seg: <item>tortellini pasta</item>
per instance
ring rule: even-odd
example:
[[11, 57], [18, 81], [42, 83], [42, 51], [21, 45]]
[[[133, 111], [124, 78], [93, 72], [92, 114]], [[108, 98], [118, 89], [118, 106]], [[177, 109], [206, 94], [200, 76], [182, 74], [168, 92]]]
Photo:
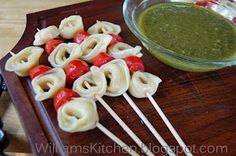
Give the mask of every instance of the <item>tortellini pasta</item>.
[[124, 93], [128, 90], [130, 78], [130, 75], [129, 70], [126, 64], [123, 60], [119, 59], [116, 59], [102, 66], [101, 69], [108, 80], [107, 85], [107, 89], [105, 95], [113, 97], [122, 95]]
[[10, 58], [7, 61], [5, 65], [5, 70], [8, 71], [13, 71], [19, 76], [28, 76], [29, 74], [29, 70], [33, 67], [39, 64], [39, 60], [44, 50], [42, 48], [38, 47], [30, 46], [32, 47], [29, 47], [25, 48], [18, 53], [14, 55]]
[[57, 91], [65, 87], [66, 80], [66, 76], [63, 69], [59, 68], [54, 68], [49, 71], [40, 75], [39, 75], [32, 80], [32, 85], [33, 89], [36, 94], [35, 96], [35, 100], [40, 101], [42, 101], [51, 98], [55, 95]]
[[99, 118], [96, 105], [94, 101], [89, 99], [80, 97], [81, 98], [74, 98], [60, 107], [58, 111], [58, 118], [57, 116], [59, 126], [61, 129], [67, 132], [73, 133], [74, 132], [82, 132], [94, 129], [99, 120]]
[[72, 39], [76, 33], [76, 32], [83, 31], [84, 31], [84, 27], [82, 19], [82, 17], [78, 15], [74, 15], [70, 16], [62, 20], [59, 27], [60, 34], [63, 38], [68, 39]]
[[82, 55], [82, 53], [80, 45], [76, 43], [71, 43], [65, 44], [67, 43], [62, 43], [58, 45], [49, 56], [48, 59], [48, 60], [53, 67], [56, 67], [65, 68], [66, 65], [72, 60], [80, 58]]
[[100, 53], [102, 52], [106, 52], [107, 50], [107, 48], [110, 43], [112, 39], [113, 38], [109, 35], [101, 34], [96, 34], [89, 36], [85, 41], [81, 43], [81, 48], [83, 55], [81, 58], [86, 61], [91, 63], [94, 58]]
[[160, 78], [152, 74], [146, 72], [142, 72], [138, 71], [134, 73], [133, 74], [131, 78], [129, 89], [130, 94], [135, 97], [138, 98], [143, 98], [147, 97], [147, 93], [149, 93], [151, 95], [155, 94], [155, 92], [156, 92], [160, 82], [163, 81]]
[[125, 58], [129, 56], [135, 56], [142, 57], [142, 53], [140, 52], [142, 48], [139, 46], [133, 47], [127, 44], [122, 42], [119, 42], [109, 48], [108, 51], [109, 54], [115, 58], [119, 59], [121, 58]]
[[121, 32], [121, 28], [120, 26], [109, 22], [103, 21], [97, 21], [97, 23], [92, 26], [88, 29], [88, 32], [91, 34], [97, 34], [101, 33], [102, 34], [119, 34]]
[[[84, 75], [80, 77], [74, 82], [73, 86], [73, 90], [74, 90], [79, 93], [82, 97], [90, 98], [95, 100], [97, 95], [101, 97], [103, 96], [106, 91], [107, 85], [106, 81], [105, 76], [99, 68], [95, 66], [93, 66], [90, 68], [90, 72], [89, 72]], [[89, 85], [89, 86], [87, 85], [88, 83]]]
[[55, 26], [49, 26], [49, 27], [39, 30], [38, 31], [35, 35], [35, 39], [33, 43], [33, 45], [38, 46], [42, 45], [49, 41], [50, 40], [51, 40], [58, 37], [60, 33], [59, 32], [58, 28]]

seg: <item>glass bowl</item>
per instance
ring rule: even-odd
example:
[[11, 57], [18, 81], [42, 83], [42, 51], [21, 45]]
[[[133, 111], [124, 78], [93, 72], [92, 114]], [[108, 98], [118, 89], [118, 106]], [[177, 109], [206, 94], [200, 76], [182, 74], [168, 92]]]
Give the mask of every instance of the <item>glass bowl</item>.
[[[140, 30], [137, 24], [137, 19], [139, 15], [143, 10], [152, 5], [158, 3], [184, 2], [187, 3], [196, 3], [196, 1], [182, 0], [171, 0], [173, 1], [165, 0], [125, 0], [123, 7], [123, 14], [125, 21], [129, 28], [134, 34], [138, 38], [151, 54], [157, 58], [164, 63], [175, 68], [186, 71], [195, 72], [204, 72], [216, 70], [226, 67], [236, 65], [236, 58], [231, 60], [215, 61], [211, 61], [195, 58], [188, 57], [177, 53], [175, 53], [168, 49], [164, 48], [148, 39]], [[215, 0], [210, 1], [208, 0], [208, 5], [204, 6], [216, 12], [232, 22], [232, 21], [236, 20], [236, 4], [233, 0], [227, 1], [229, 0], [223, 0], [219, 1]]]

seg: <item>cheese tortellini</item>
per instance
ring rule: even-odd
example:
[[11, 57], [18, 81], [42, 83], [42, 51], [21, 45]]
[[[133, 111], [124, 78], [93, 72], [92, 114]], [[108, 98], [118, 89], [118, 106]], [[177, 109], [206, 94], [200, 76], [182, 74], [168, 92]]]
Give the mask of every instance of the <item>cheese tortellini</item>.
[[[101, 97], [103, 96], [106, 91], [107, 85], [105, 76], [99, 68], [95, 66], [93, 66], [90, 68], [90, 72], [89, 72], [84, 75], [80, 77], [74, 82], [73, 86], [73, 90], [74, 90], [79, 93], [82, 97], [90, 98], [95, 100], [97, 95]], [[89, 85], [89, 86], [87, 85], [88, 83]]]
[[39, 75], [32, 80], [32, 85], [33, 89], [36, 94], [35, 96], [35, 100], [40, 101], [42, 101], [51, 98], [55, 95], [57, 91], [65, 87], [66, 80], [66, 76], [63, 69], [59, 68], [54, 68], [49, 71], [40, 75]]
[[108, 80], [107, 85], [107, 89], [105, 95], [113, 97], [122, 95], [124, 93], [128, 90], [130, 78], [130, 75], [129, 70], [125, 62], [121, 59], [116, 59], [102, 66], [101, 69]]
[[76, 32], [83, 31], [84, 31], [84, 27], [82, 19], [82, 17], [78, 15], [74, 15], [70, 16], [62, 20], [59, 27], [60, 34], [63, 38], [68, 39], [72, 39], [76, 33]]
[[96, 105], [94, 101], [89, 99], [80, 97], [81, 98], [74, 98], [60, 107], [58, 111], [58, 118], [57, 116], [59, 126], [61, 129], [67, 132], [73, 133], [74, 132], [82, 132], [94, 129], [99, 120], [99, 118]]
[[96, 34], [89, 36], [85, 41], [81, 43], [81, 48], [83, 55], [81, 58], [86, 61], [91, 63], [94, 58], [100, 53], [102, 52], [106, 52], [107, 50], [107, 48], [110, 43], [112, 39], [113, 38], [109, 35], [101, 34]]
[[109, 54], [115, 58], [119, 59], [128, 57], [129, 56], [135, 56], [142, 57], [142, 53], [140, 52], [142, 48], [139, 46], [133, 47], [127, 44], [122, 42], [119, 42], [109, 48], [108, 51]]
[[49, 41], [50, 40], [51, 40], [58, 37], [60, 33], [59, 32], [58, 28], [55, 26], [49, 26], [49, 27], [39, 30], [38, 31], [35, 35], [35, 39], [33, 43], [33, 45], [38, 46], [42, 45]]
[[151, 95], [155, 94], [155, 91], [156, 93], [158, 87], [162, 80], [158, 77], [155, 75], [146, 72], [142, 72], [138, 71], [134, 73], [133, 74], [131, 78], [129, 89], [128, 89], [131, 95], [137, 98], [143, 98], [147, 97], [147, 93], [149, 93]]
[[58, 45], [49, 56], [48, 59], [48, 60], [53, 67], [56, 67], [65, 68], [66, 65], [72, 60], [80, 58], [82, 55], [82, 53], [80, 45], [75, 43], [71, 43], [65, 44], [67, 43], [62, 43]]
[[97, 21], [97, 23], [92, 26], [88, 29], [88, 32], [91, 34], [97, 34], [101, 33], [102, 34], [119, 34], [121, 32], [121, 28], [120, 26], [109, 22], [103, 21]]
[[28, 76], [29, 74], [29, 70], [33, 67], [39, 64], [39, 60], [41, 55], [42, 55], [44, 50], [42, 48], [38, 47], [30, 46], [32, 47], [29, 47], [25, 48], [18, 53], [14, 55], [10, 58], [7, 61], [5, 65], [5, 70], [7, 71], [11, 71], [15, 72], [18, 76]]

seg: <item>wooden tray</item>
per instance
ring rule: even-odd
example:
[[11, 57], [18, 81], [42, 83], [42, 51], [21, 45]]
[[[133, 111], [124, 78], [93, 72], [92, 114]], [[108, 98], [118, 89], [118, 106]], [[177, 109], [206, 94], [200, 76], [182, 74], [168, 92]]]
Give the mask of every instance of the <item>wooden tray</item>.
[[[159, 103], [161, 107], [171, 122], [185, 142], [194, 149], [195, 155], [210, 155], [210, 153], [200, 153], [201, 148], [209, 148], [211, 153], [212, 149], [223, 146], [223, 151], [216, 152], [212, 155], [234, 155], [236, 151], [236, 67], [227, 68], [219, 71], [207, 73], [189, 73], [180, 71], [167, 66], [163, 64], [154, 58], [143, 48], [143, 57], [146, 67], [146, 71], [159, 75], [162, 78], [163, 82], [154, 97]], [[60, 130], [57, 124], [56, 114], [51, 100], [46, 101], [41, 103], [34, 100], [34, 94], [31, 87], [31, 82], [29, 78], [18, 78], [14, 73], [6, 72], [4, 68], [6, 60], [11, 56], [9, 55], [2, 59], [0, 65], [2, 74], [6, 82], [9, 92], [21, 119], [22, 123], [30, 142], [33, 152], [37, 155], [80, 155], [98, 155], [103, 155], [102, 146], [107, 148], [114, 155], [128, 155], [120, 152], [116, 145], [107, 137], [97, 129], [88, 132], [72, 134], [66, 133]], [[122, 28], [121, 36], [132, 45], [142, 45], [128, 29], [123, 19], [122, 12], [122, 1], [118, 0], [100, 0], [98, 1], [88, 2], [35, 13], [27, 15], [27, 23], [25, 31], [22, 37], [12, 51], [17, 52], [24, 48], [32, 44], [36, 28], [43, 28], [52, 25], [58, 25], [63, 18], [74, 14], [79, 14], [83, 17], [86, 29], [98, 20], [105, 20], [120, 24]], [[154, 152], [160, 156], [160, 145], [142, 123], [132, 109], [122, 97], [112, 98], [105, 97], [105, 99], [115, 111], [147, 145], [153, 147]], [[169, 145], [177, 146], [178, 145], [150, 103], [147, 99], [133, 99], [148, 118], [160, 134], [162, 135]], [[99, 103], [97, 103], [100, 116], [100, 122], [113, 132], [128, 144], [137, 148], [135, 144]], [[41, 59], [41, 64], [48, 64], [46, 54]], [[39, 146], [50, 147], [45, 151], [39, 151]], [[68, 149], [77, 146], [77, 152]], [[92, 148], [89, 154], [87, 147]], [[115, 153], [110, 150], [113, 146]]]

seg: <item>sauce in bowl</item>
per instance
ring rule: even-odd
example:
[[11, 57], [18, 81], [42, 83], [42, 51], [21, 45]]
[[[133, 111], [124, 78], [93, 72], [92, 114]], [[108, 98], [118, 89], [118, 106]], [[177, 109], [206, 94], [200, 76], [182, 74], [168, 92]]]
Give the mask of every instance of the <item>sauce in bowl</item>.
[[230, 60], [236, 57], [236, 29], [234, 25], [222, 16], [210, 10], [203, 7], [196, 6], [192, 4], [184, 3], [173, 2], [171, 3], [158, 3], [147, 8], [139, 15], [138, 21], [138, 25], [141, 31], [145, 36], [158, 45], [171, 51], [188, 57], [195, 58], [212, 61]]

